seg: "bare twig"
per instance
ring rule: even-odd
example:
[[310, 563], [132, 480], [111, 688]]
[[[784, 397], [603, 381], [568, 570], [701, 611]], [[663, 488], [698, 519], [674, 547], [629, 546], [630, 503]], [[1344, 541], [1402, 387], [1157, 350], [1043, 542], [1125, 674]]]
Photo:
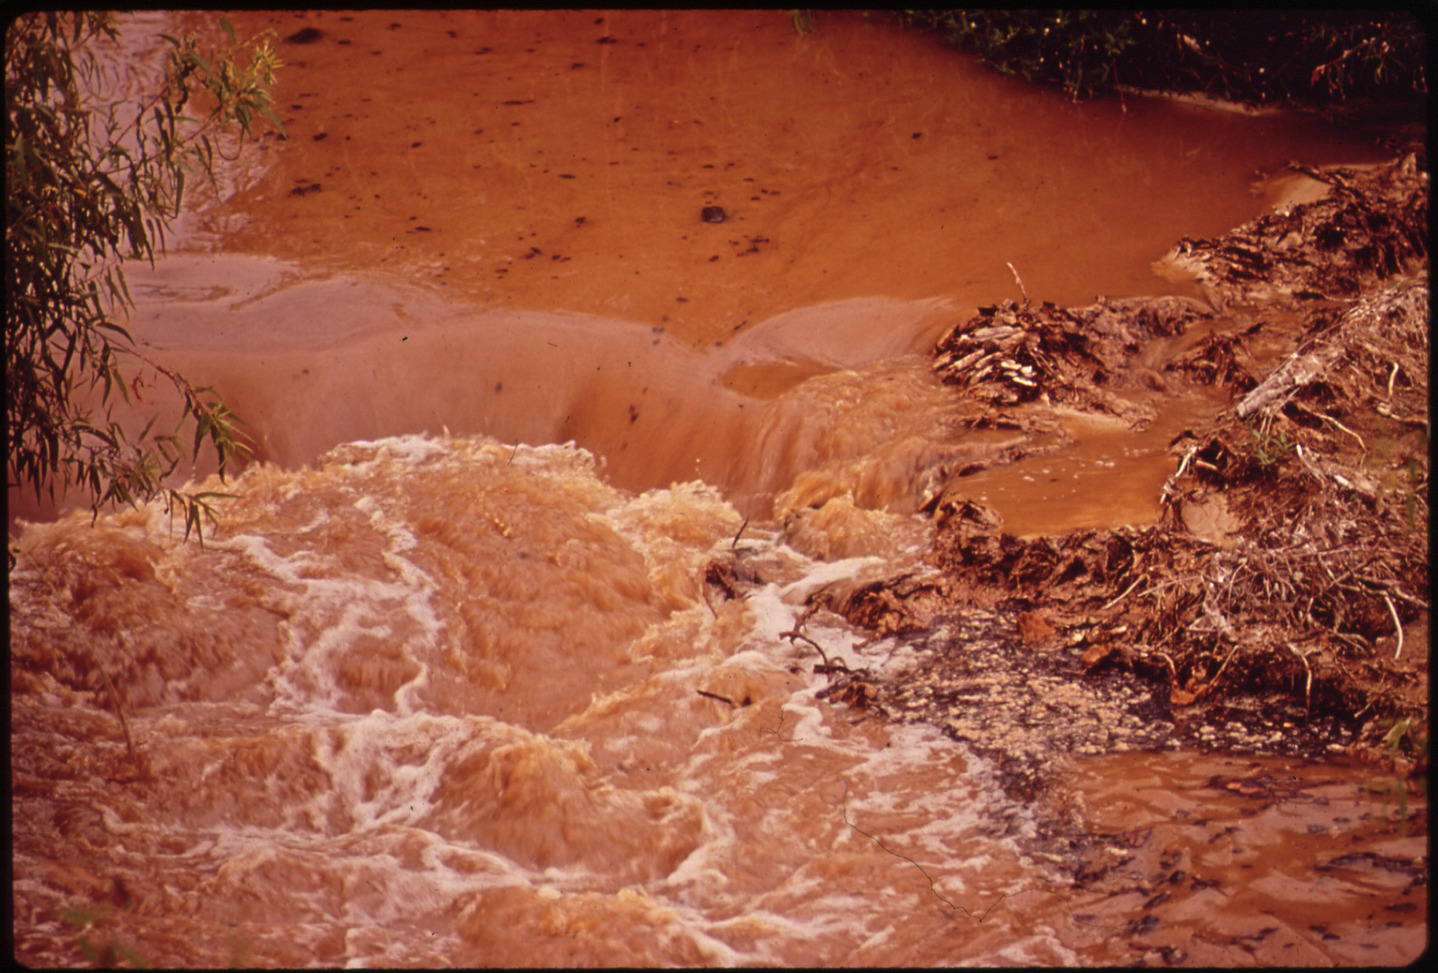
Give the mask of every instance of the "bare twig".
[[1404, 646], [1404, 635], [1402, 625], [1392, 600], [1385, 591], [1382, 596], [1395, 625], [1396, 645], [1394, 656], [1395, 661], [1399, 658]]
[[740, 537], [748, 525], [749, 519], [746, 517], [737, 532], [731, 543], [731, 552], [737, 552], [737, 544]]
[[1011, 262], [1006, 262], [1020, 290], [1026, 304], [1029, 303], [1030, 299], [1019, 273]]
[[1425, 611], [1429, 610], [1429, 606], [1427, 602], [1408, 594], [1401, 588], [1395, 585], [1391, 585], [1388, 589], [1393, 595]]
[[1210, 686], [1214, 685], [1222, 674], [1235, 654], [1239, 646], [1236, 643], [1231, 649], [1218, 671], [1209, 682]]
[[1312, 673], [1306, 654], [1300, 652], [1290, 644], [1288, 649], [1301, 660], [1305, 668], [1306, 673], [1305, 692], [1305, 709], [1311, 709], [1311, 697]]
[[1167, 665], [1170, 671], [1172, 684], [1177, 686], [1177, 675], [1175, 666], [1173, 660], [1167, 653], [1161, 652], [1153, 652], [1154, 656], [1163, 660]]
[[1123, 592], [1106, 604], [1101, 607], [1100, 611], [1108, 610], [1117, 604], [1131, 592], [1144, 579], [1138, 578], [1133, 581]]
[[796, 638], [800, 638], [814, 647], [814, 651], [818, 651], [818, 657], [823, 658], [825, 665], [833, 665], [828, 659], [828, 655], [824, 655], [824, 648], [801, 631], [796, 630], [787, 632], [779, 632], [779, 638], [787, 638], [791, 643]]
[[1141, 593], [1140, 597], [1157, 594], [1165, 589], [1180, 583], [1181, 579], [1175, 578], [1147, 589]]
[[1353, 437], [1358, 442], [1361, 449], [1366, 452], [1366, 445], [1360, 435], [1347, 427], [1335, 418], [1324, 413], [1314, 413], [1321, 418], [1331, 423], [1337, 428]]

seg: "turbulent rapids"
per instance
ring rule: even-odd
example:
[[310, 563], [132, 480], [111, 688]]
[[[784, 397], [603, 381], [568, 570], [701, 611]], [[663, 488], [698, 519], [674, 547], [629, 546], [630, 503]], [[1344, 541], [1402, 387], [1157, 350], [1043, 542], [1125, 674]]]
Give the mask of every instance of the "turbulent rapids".
[[[1007, 788], [1013, 768], [938, 726], [884, 719], [865, 691], [935, 667], [921, 641], [858, 630], [833, 610], [843, 593], [933, 569], [935, 503], [958, 483], [1020, 536], [1156, 522], [1173, 439], [1220, 408], [1223, 390], [1159, 374], [1220, 325], [1138, 341], [1104, 393], [1153, 420], [1143, 429], [1056, 408], [1044, 430], [975, 420], [983, 405], [934, 374], [934, 342], [960, 322], [944, 365], [958, 375], [1014, 296], [1079, 307], [1101, 292], [1197, 304], [1194, 283], [1156, 278], [1152, 265], [1179, 238], [1223, 234], [1294, 189], [1271, 173], [1287, 160], [1374, 162], [1369, 142], [1296, 118], [1210, 112], [1145, 98], [1082, 104], [999, 77], [931, 40], [835, 13], [807, 37], [767, 11], [236, 14], [240, 31], [276, 28], [286, 59], [281, 110], [291, 138], [247, 149], [216, 199], [186, 215], [177, 252], [129, 276], [138, 301], [129, 325], [148, 355], [217, 390], [249, 424], [254, 461], [222, 483], [201, 465], [195, 481], [228, 494], [200, 543], [156, 505], [95, 517], [11, 495], [11, 721], [16, 955], [30, 965], [72, 965], [84, 957], [171, 966], [498, 966], [1112, 964], [1175, 959], [1155, 946], [1148, 908], [1180, 890], [1162, 933], [1213, 943], [1213, 962], [1403, 962], [1416, 933], [1414, 846], [1361, 775], [1335, 765], [1239, 758], [1171, 750], [1051, 757], [1061, 810], [1090, 812], [1106, 831], [1058, 848], [1042, 807]], [[931, 699], [968, 706], [967, 726], [1011, 714], [934, 670]], [[1070, 717], [1039, 673], [1025, 702], [1051, 726]], [[173, 408], [142, 371], [133, 422]], [[1362, 847], [1319, 876], [1303, 870], [1325, 847]], [[1028, 379], [995, 360], [974, 387]], [[1079, 844], [1085, 875], [1111, 874], [1117, 893], [1075, 882]], [[1028, 634], [1004, 650], [1032, 661]]]
[[[794, 628], [803, 597], [821, 584], [915, 556], [914, 547], [832, 562], [812, 561], [751, 526], [710, 488], [694, 484], [632, 496], [601, 482], [588, 453], [569, 447], [512, 447], [485, 440], [408, 437], [340, 447], [304, 471], [250, 470], [233, 485], [238, 497], [204, 547], [174, 543], [158, 510], [122, 515], [91, 531], [73, 520], [32, 529], [25, 566], [12, 575], [14, 698], [17, 829], [47, 828], [94, 856], [62, 865], [17, 849], [16, 880], [25, 922], [57, 891], [126, 905], [121, 927], [165, 963], [223, 963], [230, 947], [267, 963], [571, 964], [596, 955], [620, 964], [923, 962], [985, 948], [1016, 963], [1072, 960], [1051, 933], [1065, 902], [1040, 894], [976, 927], [942, 899], [981, 913], [1005, 894], [1050, 878], [1018, 853], [1027, 815], [996, 792], [986, 767], [930, 730], [876, 727], [815, 700], [814, 648], [778, 637]], [[751, 549], [766, 585], [750, 600], [708, 600], [701, 588], [705, 558], [737, 544]], [[850, 631], [809, 623], [805, 633], [830, 660], [883, 665], [884, 652], [860, 652]], [[105, 693], [74, 689], [98, 665], [127, 713], [125, 734]], [[851, 823], [924, 865], [936, 883], [878, 846]], [[231, 947], [204, 929], [237, 928]]]

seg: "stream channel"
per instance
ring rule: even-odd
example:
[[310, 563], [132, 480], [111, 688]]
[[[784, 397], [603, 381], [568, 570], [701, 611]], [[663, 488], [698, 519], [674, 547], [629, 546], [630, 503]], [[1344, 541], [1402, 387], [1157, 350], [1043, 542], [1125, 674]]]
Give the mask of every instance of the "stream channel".
[[[152, 965], [489, 965], [1375, 964], [1409, 962], [1426, 943], [1426, 885], [1387, 865], [1424, 847], [1370, 771], [1344, 764], [1178, 751], [1056, 757], [1090, 828], [1135, 862], [1128, 892], [1081, 892], [1043, 851], [1034, 809], [1004, 796], [990, 763], [930, 727], [892, 724], [815, 698], [814, 650], [790, 638], [807, 594], [832, 580], [889, 577], [922, 560], [932, 533], [920, 501], [935, 472], [1003, 446], [1002, 435], [965, 430], [925, 355], [944, 327], [1006, 297], [1085, 305], [1099, 295], [1199, 294], [1152, 267], [1179, 238], [1221, 234], [1301, 189], [1282, 167], [1383, 160], [1371, 137], [1290, 115], [1241, 113], [1131, 95], [1081, 102], [997, 74], [929, 37], [849, 14], [823, 14], [804, 36], [778, 11], [398, 12], [232, 14], [241, 37], [272, 26], [284, 62], [275, 99], [289, 136], [251, 144], [182, 220], [168, 257], [130, 270], [133, 332], [149, 354], [219, 392], [248, 423], [257, 462], [235, 478], [203, 545], [182, 542], [160, 509], [60, 517], [11, 495], [17, 566], [10, 576], [15, 947], [26, 964], [74, 964], [80, 939], [123, 946]], [[1017, 533], [1154, 522], [1172, 435], [1226, 403], [1185, 392], [1141, 434], [1075, 423], [1073, 447], [986, 472], [976, 488]], [[702, 579], [710, 557], [743, 546], [768, 582], [747, 598], [710, 603]], [[834, 660], [894, 666], [893, 645], [811, 619], [805, 631]], [[208, 29], [205, 17], [150, 14], [135, 30]], [[784, 517], [818, 507], [799, 544]]]

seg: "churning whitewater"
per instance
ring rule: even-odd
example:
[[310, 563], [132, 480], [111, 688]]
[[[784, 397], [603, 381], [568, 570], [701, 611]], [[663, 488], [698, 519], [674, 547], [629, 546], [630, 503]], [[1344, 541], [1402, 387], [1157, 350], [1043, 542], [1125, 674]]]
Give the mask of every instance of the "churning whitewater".
[[[752, 527], [710, 487], [695, 482], [634, 495], [603, 483], [589, 454], [571, 446], [515, 447], [480, 438], [404, 437], [341, 446], [298, 472], [258, 466], [237, 479], [221, 525], [200, 544], [181, 542], [159, 508], [35, 527], [12, 583], [14, 687], [15, 750], [16, 832], [53, 828], [95, 852], [85, 863], [55, 864], [16, 841], [16, 897], [21, 916], [59, 905], [66, 892], [129, 903], [119, 927], [168, 962], [423, 964], [570, 964], [596, 957], [619, 964], [1071, 962], [1051, 926], [1072, 921], [1054, 894], [1020, 895], [978, 923], [968, 916], [1052, 877], [1013, 842], [1033, 827], [1026, 809], [1004, 799], [985, 763], [929, 728], [884, 726], [818, 700], [817, 653], [853, 668], [903, 664], [890, 643], [863, 647], [837, 616], [801, 618], [805, 596], [826, 583], [865, 578], [921, 553], [920, 544], [825, 563], [794, 551], [775, 530]], [[747, 600], [705, 589], [704, 566], [716, 553], [742, 551], [756, 587]], [[106, 692], [74, 690], [76, 672], [100, 665], [122, 702], [124, 729]], [[854, 530], [896, 515], [851, 509]], [[31, 955], [63, 963], [66, 953], [22, 942]], [[229, 943], [205, 931], [236, 929]]]

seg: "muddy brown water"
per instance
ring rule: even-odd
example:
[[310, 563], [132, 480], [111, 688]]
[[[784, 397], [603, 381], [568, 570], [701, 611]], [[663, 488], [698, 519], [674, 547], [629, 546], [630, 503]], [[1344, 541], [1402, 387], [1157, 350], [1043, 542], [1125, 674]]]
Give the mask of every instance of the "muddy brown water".
[[[1071, 760], [1072, 801], [1121, 872], [1072, 887], [1039, 838], [1035, 810], [1005, 798], [989, 763], [927, 728], [885, 725], [815, 699], [814, 651], [787, 639], [810, 591], [834, 579], [886, 577], [918, 562], [930, 536], [914, 499], [934, 469], [1002, 447], [1003, 436], [964, 434], [921, 354], [941, 328], [978, 305], [1021, 294], [1060, 303], [1187, 290], [1150, 267], [1178, 237], [1216, 234], [1258, 213], [1286, 188], [1268, 177], [1291, 158], [1314, 164], [1376, 160], [1364, 141], [1288, 116], [1247, 116], [1142, 99], [1081, 104], [998, 77], [927, 38], [833, 14], [805, 37], [774, 12], [415, 12], [234, 15], [238, 30], [320, 31], [313, 43], [286, 44], [278, 103], [291, 139], [261, 142], [225, 171], [221, 196], [186, 216], [177, 253], [133, 273], [136, 336], [196, 381], [213, 383], [250, 422], [257, 456], [203, 547], [180, 542], [158, 509], [25, 526], [10, 581], [15, 935], [19, 958], [38, 965], [77, 962], [77, 937], [125, 946], [156, 965], [499, 965], [1404, 962], [1426, 939], [1426, 887], [1400, 866], [1425, 852], [1381, 778], [1361, 768], [1173, 752]], [[1017, 531], [1149, 521], [1170, 462], [1166, 436], [1218, 406], [1200, 390], [1174, 396], [1143, 435], [1074, 419], [1077, 446], [972, 478]], [[745, 545], [764, 582], [748, 600], [719, 601], [700, 581], [710, 555]], [[811, 621], [805, 631], [832, 657], [870, 666], [904, 665], [891, 645]], [[801, 543], [769, 517], [800, 506], [822, 507]], [[1241, 782], [1262, 774], [1285, 783], [1276, 796]]]

